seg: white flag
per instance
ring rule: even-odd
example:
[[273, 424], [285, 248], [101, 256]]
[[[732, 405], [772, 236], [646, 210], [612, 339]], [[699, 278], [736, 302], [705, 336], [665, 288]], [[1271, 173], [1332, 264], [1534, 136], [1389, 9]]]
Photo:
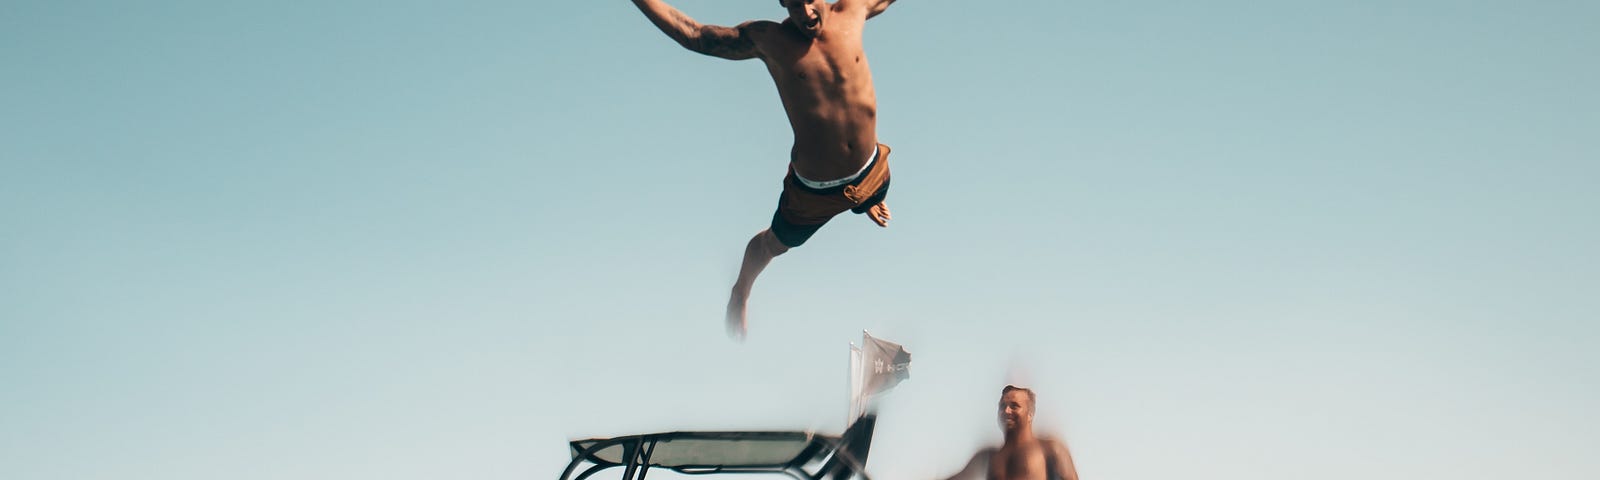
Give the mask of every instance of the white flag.
[[863, 331], [863, 345], [859, 348], [852, 344], [850, 362], [851, 371], [849, 420], [853, 421], [866, 412], [870, 398], [891, 388], [909, 377], [910, 354], [901, 345], [873, 337]]
[[893, 387], [902, 381], [909, 378], [909, 367], [911, 360], [911, 354], [898, 344], [873, 337], [863, 331], [862, 361], [864, 369], [863, 375], [864, 379], [863, 391], [864, 395], [876, 395]]
[[852, 343], [850, 347], [849, 372], [850, 376], [849, 393], [849, 410], [846, 425], [853, 423], [863, 412], [864, 405], [861, 393], [864, 385], [864, 375], [862, 357], [862, 350]]

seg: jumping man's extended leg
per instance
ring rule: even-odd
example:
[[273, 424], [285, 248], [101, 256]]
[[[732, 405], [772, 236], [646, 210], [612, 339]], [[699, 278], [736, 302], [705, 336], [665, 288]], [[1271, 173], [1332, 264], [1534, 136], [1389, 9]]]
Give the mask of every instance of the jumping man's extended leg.
[[767, 229], [755, 235], [747, 244], [739, 274], [730, 296], [726, 313], [727, 328], [730, 336], [743, 340], [747, 331], [746, 312], [747, 302], [755, 280], [773, 258], [788, 251], [789, 247], [783, 245], [771, 230]]

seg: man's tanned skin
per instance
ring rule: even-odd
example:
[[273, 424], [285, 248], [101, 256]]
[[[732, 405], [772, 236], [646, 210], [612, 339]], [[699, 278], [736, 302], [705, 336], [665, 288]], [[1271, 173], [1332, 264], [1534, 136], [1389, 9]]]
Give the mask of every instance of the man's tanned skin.
[[1002, 447], [985, 449], [975, 454], [963, 470], [947, 480], [976, 480], [981, 472], [986, 480], [1078, 480], [1071, 454], [1064, 443], [1055, 439], [1035, 437], [1032, 427], [1035, 404], [1033, 391], [1008, 385], [1003, 391], [998, 410], [1000, 424], [1006, 437]]
[[[883, 12], [895, 0], [839, 0], [831, 5], [823, 0], [778, 0], [790, 15], [781, 22], [751, 21], [732, 27], [701, 24], [661, 0], [632, 0], [655, 26], [688, 50], [731, 60], [762, 59], [776, 86], [793, 131], [790, 166], [800, 178], [824, 180], [845, 178], [862, 171], [876, 151], [876, 99], [870, 71], [862, 46], [862, 33], [866, 20]], [[755, 279], [772, 259], [789, 249], [770, 228], [755, 235], [746, 246], [741, 269], [728, 301], [726, 317], [730, 334], [742, 339], [746, 331], [746, 305]], [[868, 217], [879, 226], [887, 226], [890, 216], [887, 205], [879, 202], [866, 210]]]

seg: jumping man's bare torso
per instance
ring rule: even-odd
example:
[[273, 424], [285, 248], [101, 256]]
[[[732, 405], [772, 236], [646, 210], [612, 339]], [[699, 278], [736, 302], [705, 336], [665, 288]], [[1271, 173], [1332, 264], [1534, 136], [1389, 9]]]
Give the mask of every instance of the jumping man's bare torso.
[[876, 131], [876, 99], [870, 71], [862, 45], [862, 33], [866, 16], [834, 14], [829, 16], [816, 38], [810, 38], [788, 18], [781, 23], [764, 21], [752, 22], [742, 26], [755, 44], [776, 86], [794, 134], [794, 144], [791, 150], [791, 164], [798, 174], [805, 178], [824, 180], [845, 177], [855, 173], [867, 162], [877, 144]]

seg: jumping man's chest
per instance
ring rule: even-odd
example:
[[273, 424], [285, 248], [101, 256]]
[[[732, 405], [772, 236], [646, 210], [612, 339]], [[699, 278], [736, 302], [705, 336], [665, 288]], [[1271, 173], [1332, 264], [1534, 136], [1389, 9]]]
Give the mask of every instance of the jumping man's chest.
[[857, 50], [853, 52], [836, 52], [814, 51], [792, 57], [789, 61], [782, 64], [780, 69], [785, 81], [794, 82], [830, 84], [845, 84], [866, 77], [866, 67], [864, 56]]

